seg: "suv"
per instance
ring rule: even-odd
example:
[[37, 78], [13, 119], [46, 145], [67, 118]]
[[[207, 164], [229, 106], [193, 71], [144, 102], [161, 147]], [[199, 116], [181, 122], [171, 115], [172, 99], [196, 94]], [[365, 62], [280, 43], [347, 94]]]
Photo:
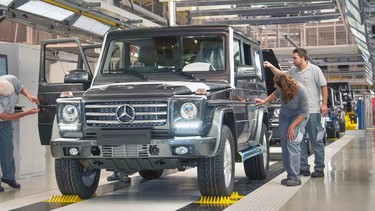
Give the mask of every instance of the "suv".
[[[129, 175], [139, 172], [140, 176], [148, 180], [160, 177], [165, 169], [177, 169], [182, 171], [189, 167], [197, 167], [198, 186], [202, 195], [217, 196], [228, 196], [233, 192], [235, 161], [242, 161], [247, 178], [260, 179], [267, 177], [269, 165], [269, 141], [271, 134], [268, 124], [268, 111], [266, 105], [256, 106], [254, 102], [255, 97], [263, 98], [267, 96], [266, 81], [259, 44], [231, 26], [185, 26], [141, 29], [108, 32], [104, 40], [95, 73], [92, 80], [85, 64], [81, 70], [73, 66], [72, 70], [65, 69], [64, 82], [52, 84], [46, 81], [46, 76], [53, 77], [50, 73], [65, 65], [55, 65], [52, 69], [50, 58], [54, 59], [61, 54], [55, 53], [50, 57], [45, 53], [50, 45], [54, 46], [54, 40], [42, 42], [40, 71], [39, 100], [49, 115], [56, 114], [53, 122], [44, 122], [44, 125], [51, 125], [52, 133], [49, 144], [55, 161], [56, 180], [61, 193], [67, 195], [77, 195], [81, 198], [90, 198], [97, 189], [101, 169], [120, 172]], [[44, 102], [46, 95], [62, 92], [55, 105]], [[79, 50], [84, 61], [89, 59]], [[69, 59], [70, 55], [65, 55], [62, 63]]]

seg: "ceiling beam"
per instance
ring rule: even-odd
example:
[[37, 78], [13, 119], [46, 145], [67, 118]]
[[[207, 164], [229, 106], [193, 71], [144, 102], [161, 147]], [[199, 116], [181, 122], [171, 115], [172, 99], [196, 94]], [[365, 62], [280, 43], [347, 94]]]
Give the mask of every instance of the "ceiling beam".
[[324, 14], [311, 15], [303, 16], [281, 17], [259, 18], [243, 19], [239, 19], [217, 20], [208, 20], [207, 23], [210, 24], [218, 24], [239, 25], [260, 25], [281, 24], [301, 23], [305, 23], [313, 21], [318, 21], [338, 18], [341, 15], [338, 13], [322, 13]]
[[232, 9], [210, 10], [191, 10], [190, 12], [190, 17], [213, 16], [231, 15], [252, 16], [268, 15], [279, 14], [288, 14], [301, 12], [310, 10], [314, 10], [331, 9], [335, 8], [335, 4], [333, 3], [326, 3], [322, 4], [309, 4], [301, 6], [290, 6], [280, 7], [258, 8], [250, 8]]
[[[283, 3], [281, 4], [288, 3], [306, 3], [306, 1], [300, 0], [294, 0], [296, 1], [290, 0], [291, 1], [283, 0], [207, 0], [191, 1], [193, 0], [188, 1], [174, 0], [176, 4], [176, 7], [182, 7], [203, 6], [211, 6], [226, 5], [230, 5], [249, 4], [247, 5], [254, 4], [268, 4]], [[333, 2], [330, 0], [322, 0], [320, 1], [316, 1], [319, 2]], [[161, 2], [171, 1], [169, 0], [158, 0]], [[312, 0], [310, 3], [313, 2]]]

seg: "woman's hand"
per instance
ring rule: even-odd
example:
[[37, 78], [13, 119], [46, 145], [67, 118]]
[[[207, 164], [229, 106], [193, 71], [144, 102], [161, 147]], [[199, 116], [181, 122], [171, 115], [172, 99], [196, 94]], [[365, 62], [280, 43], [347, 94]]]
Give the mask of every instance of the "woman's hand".
[[255, 101], [256, 105], [259, 105], [267, 103], [263, 100], [259, 98], [255, 98]]
[[286, 137], [287, 135], [287, 140], [291, 141], [295, 139], [294, 129], [296, 129], [294, 127], [290, 126], [289, 125], [287, 132]]

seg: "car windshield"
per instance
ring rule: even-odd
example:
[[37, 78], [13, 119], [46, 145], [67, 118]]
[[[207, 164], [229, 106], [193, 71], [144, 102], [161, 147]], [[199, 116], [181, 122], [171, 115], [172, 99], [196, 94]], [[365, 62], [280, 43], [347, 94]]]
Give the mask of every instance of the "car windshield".
[[107, 49], [107, 53], [104, 55], [105, 59], [101, 71], [102, 74], [122, 74], [135, 75], [139, 78], [151, 78], [148, 76], [163, 73], [174, 74], [179, 77], [191, 77], [192, 72], [224, 71], [225, 67], [224, 46], [224, 38], [221, 36], [170, 36], [166, 37], [137, 38], [131, 39], [117, 39], [111, 41]]

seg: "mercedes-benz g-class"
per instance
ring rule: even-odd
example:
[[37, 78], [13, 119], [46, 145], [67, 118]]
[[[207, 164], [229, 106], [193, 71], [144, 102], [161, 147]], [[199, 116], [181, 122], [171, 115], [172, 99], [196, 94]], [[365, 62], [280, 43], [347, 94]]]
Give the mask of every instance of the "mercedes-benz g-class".
[[[46, 82], [46, 75], [53, 78], [51, 64], [46, 56], [58, 57], [57, 53], [51, 55], [44, 53], [49, 44], [54, 44], [53, 40], [42, 42], [39, 98], [46, 111], [57, 114], [53, 122], [45, 122], [44, 126], [49, 125], [53, 128], [50, 140], [51, 153], [55, 160], [56, 178], [60, 191], [67, 195], [78, 195], [82, 198], [90, 198], [95, 192], [98, 185], [101, 169], [120, 172], [130, 175], [138, 172], [145, 179], [155, 179], [161, 176], [165, 169], [177, 169], [181, 171], [191, 167], [197, 167], [198, 186], [202, 195], [228, 196], [233, 192], [235, 161], [242, 161], [247, 178], [260, 179], [267, 177], [269, 162], [269, 149], [268, 142], [271, 135], [268, 122], [268, 111], [265, 105], [255, 106], [254, 97], [267, 97], [266, 79], [262, 63], [262, 53], [258, 43], [231, 26], [181, 26], [172, 27], [122, 30], [109, 32], [105, 37], [93, 79], [83, 64], [83, 69], [66, 70], [63, 82], [53, 84]], [[44, 96], [62, 92], [55, 106], [44, 101]]]

